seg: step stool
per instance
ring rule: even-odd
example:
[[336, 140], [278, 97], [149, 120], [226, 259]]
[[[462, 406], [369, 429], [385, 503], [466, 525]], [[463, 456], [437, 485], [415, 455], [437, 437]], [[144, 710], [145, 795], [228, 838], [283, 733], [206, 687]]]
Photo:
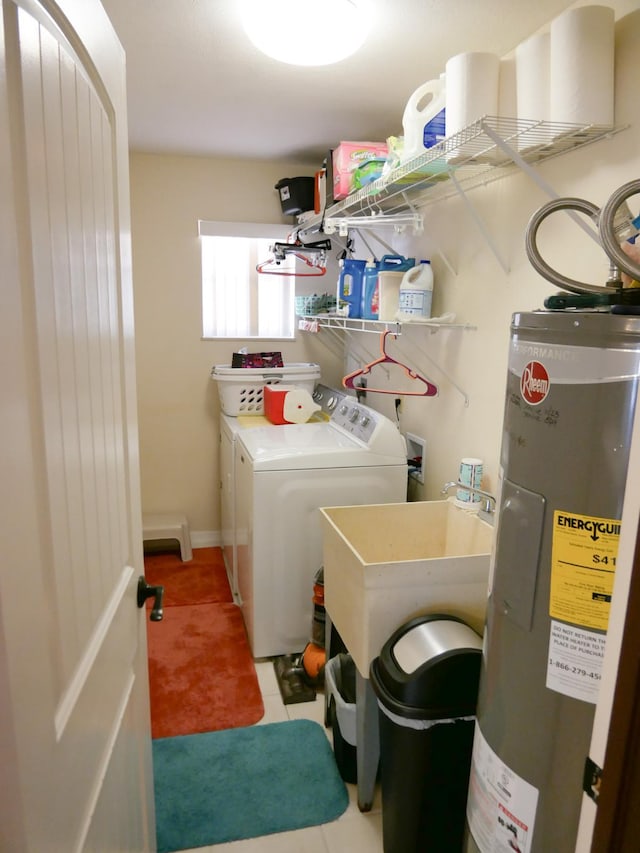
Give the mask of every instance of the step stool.
[[174, 514], [142, 514], [143, 541], [170, 539], [174, 539], [179, 542], [182, 561], [190, 561], [192, 557], [192, 549], [188, 521], [184, 515]]

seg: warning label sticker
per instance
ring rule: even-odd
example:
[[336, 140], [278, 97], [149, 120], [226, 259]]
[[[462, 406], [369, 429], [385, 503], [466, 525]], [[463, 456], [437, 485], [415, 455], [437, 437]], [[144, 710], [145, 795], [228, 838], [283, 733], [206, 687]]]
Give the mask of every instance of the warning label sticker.
[[555, 691], [592, 704], [597, 703], [607, 636], [551, 620], [546, 682], [546, 687]]
[[585, 516], [556, 510], [554, 514], [549, 612], [551, 617], [574, 625], [606, 632], [608, 623], [620, 534], [620, 520]]
[[466, 811], [470, 831], [481, 853], [530, 853], [539, 791], [507, 766], [492, 749], [476, 723], [474, 739], [469, 789]]

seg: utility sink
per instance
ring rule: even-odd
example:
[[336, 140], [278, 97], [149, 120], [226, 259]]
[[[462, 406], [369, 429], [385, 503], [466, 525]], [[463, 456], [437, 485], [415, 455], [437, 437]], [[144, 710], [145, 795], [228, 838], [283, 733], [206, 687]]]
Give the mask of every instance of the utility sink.
[[324, 584], [325, 608], [363, 677], [368, 679], [370, 664], [394, 631], [413, 617], [430, 613], [444, 613], [460, 617], [479, 633], [483, 633], [487, 599], [489, 567], [493, 528], [475, 513], [456, 507], [451, 500], [321, 508], [323, 536]]

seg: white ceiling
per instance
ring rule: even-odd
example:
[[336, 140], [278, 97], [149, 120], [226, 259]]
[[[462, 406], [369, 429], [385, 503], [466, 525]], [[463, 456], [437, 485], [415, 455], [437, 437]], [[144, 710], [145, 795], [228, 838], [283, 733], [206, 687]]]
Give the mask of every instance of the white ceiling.
[[[568, 0], [366, 0], [373, 27], [367, 42], [357, 55], [331, 66], [301, 69], [260, 56], [247, 39], [239, 21], [240, 0], [101, 0], [127, 53], [130, 148], [148, 152], [291, 160], [318, 164], [328, 149], [343, 139], [380, 140], [402, 133], [402, 113], [409, 96], [422, 83], [440, 75], [449, 57], [464, 51], [490, 51], [502, 56], [573, 3]], [[322, 15], [322, 0], [316, 0], [317, 15]], [[336, 37], [349, 38], [336, 25]]]

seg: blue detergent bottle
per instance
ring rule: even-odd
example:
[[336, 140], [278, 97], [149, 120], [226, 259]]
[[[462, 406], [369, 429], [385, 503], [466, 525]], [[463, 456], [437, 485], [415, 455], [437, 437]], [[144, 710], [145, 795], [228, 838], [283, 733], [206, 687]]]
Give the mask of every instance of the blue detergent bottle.
[[346, 258], [340, 262], [341, 267], [338, 282], [338, 303], [339, 309], [346, 307], [348, 316], [352, 318], [361, 318], [363, 277], [366, 261], [352, 258]]
[[415, 258], [407, 258], [401, 255], [384, 255], [379, 264], [379, 269], [382, 271], [406, 271], [414, 266], [415, 266]]

